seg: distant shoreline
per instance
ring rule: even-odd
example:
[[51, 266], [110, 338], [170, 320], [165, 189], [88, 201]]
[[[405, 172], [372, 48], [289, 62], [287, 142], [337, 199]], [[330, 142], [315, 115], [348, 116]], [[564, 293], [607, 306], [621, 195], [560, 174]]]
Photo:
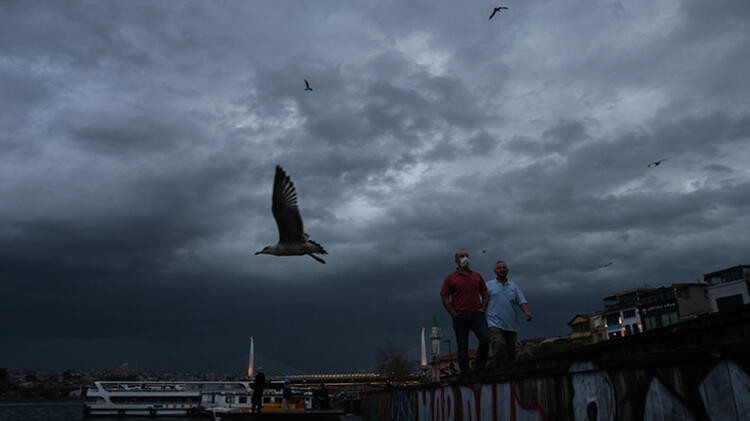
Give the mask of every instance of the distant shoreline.
[[83, 404], [84, 400], [79, 398], [70, 398], [66, 399], [62, 398], [54, 398], [36, 397], [22, 398], [4, 397], [0, 397], [0, 404], [7, 402], [36, 402], [40, 401], [51, 402], [67, 402], [65, 403], [74, 402], [79, 402]]

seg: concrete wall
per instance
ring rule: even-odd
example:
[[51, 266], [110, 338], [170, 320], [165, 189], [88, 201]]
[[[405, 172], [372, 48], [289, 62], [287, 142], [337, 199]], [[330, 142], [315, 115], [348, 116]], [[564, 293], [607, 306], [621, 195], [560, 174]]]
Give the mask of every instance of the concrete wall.
[[750, 420], [750, 377], [747, 373], [747, 366], [729, 358], [713, 362], [709, 370], [692, 368], [688, 365], [629, 368], [602, 370], [593, 362], [573, 364], [567, 374], [539, 376], [507, 381], [483, 381], [475, 383], [435, 385], [365, 394], [363, 398], [363, 418], [373, 421], [397, 420], [402, 421], [505, 420]]
[[601, 343], [563, 354], [553, 360], [527, 362], [521, 370], [502, 375], [486, 376], [469, 381], [444, 384], [431, 384], [366, 393], [362, 396], [362, 417], [370, 421], [528, 420], [750, 420], [750, 339], [747, 333], [750, 328], [750, 306], [741, 311], [719, 316], [710, 316], [631, 337]]

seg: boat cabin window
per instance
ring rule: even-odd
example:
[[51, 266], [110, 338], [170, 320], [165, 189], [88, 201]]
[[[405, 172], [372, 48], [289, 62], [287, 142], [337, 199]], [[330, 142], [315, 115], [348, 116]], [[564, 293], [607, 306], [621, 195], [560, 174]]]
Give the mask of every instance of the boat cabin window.
[[238, 402], [242, 404], [246, 404], [247, 402], [247, 397], [239, 397], [238, 400]]
[[171, 404], [200, 403], [200, 397], [196, 396], [180, 397], [182, 396], [113, 396], [109, 399], [114, 403], [152, 403]]
[[229, 403], [233, 403], [234, 401], [234, 397], [232, 396], [226, 396], [226, 402]]

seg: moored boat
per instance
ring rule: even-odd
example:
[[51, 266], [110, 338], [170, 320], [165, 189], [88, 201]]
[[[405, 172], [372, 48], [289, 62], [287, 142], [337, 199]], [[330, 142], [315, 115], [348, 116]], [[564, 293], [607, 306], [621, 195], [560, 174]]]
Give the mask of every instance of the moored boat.
[[[253, 390], [249, 381], [226, 381], [210, 382], [194, 381], [172, 382], [130, 381], [96, 381], [93, 387], [87, 389], [84, 412], [88, 416], [178, 416], [226, 413], [243, 413], [251, 411]], [[281, 382], [271, 382], [263, 391], [263, 411], [284, 411], [282, 400]], [[292, 398], [290, 404], [290, 411], [301, 411], [310, 410], [312, 403], [312, 391], [307, 387], [292, 387]]]

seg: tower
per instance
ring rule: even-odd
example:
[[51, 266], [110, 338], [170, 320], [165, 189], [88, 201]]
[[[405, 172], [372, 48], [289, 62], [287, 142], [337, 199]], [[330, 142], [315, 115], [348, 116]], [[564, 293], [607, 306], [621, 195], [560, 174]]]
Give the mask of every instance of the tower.
[[421, 351], [420, 366], [423, 371], [426, 370], [427, 366], [427, 358], [425, 340], [425, 330], [426, 330], [423, 326], [421, 333]]
[[252, 376], [254, 369], [254, 341], [253, 337], [250, 337], [249, 361], [248, 368], [248, 377], [252, 377]]
[[440, 357], [440, 344], [442, 335], [441, 334], [441, 330], [438, 325], [437, 320], [435, 315], [433, 313], [433, 322], [431, 330], [430, 338], [432, 342], [432, 347], [431, 360], [436, 363]]

